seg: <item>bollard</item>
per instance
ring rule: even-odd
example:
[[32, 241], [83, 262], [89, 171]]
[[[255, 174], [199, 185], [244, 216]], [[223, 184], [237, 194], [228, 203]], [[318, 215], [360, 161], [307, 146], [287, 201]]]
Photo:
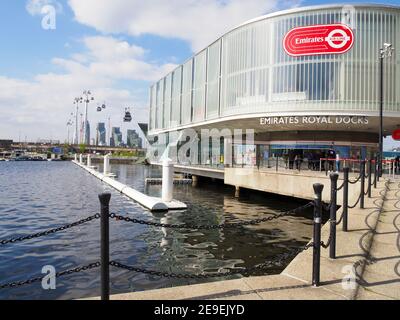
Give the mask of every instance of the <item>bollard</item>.
[[91, 167], [91, 156], [89, 153], [87, 156], [87, 167]]
[[162, 185], [162, 201], [167, 202], [171, 202], [173, 199], [173, 191], [174, 183], [173, 185], [174, 166], [172, 162], [172, 160], [167, 158], [163, 160], [163, 164]]
[[276, 172], [280, 171], [279, 170], [279, 163], [278, 156], [276, 156]]
[[381, 159], [380, 161], [380, 157], [379, 154], [376, 158], [376, 166], [377, 182], [379, 182], [380, 178], [381, 170], [380, 163]]
[[74, 158], [74, 159], [76, 163], [78, 159], [78, 155], [76, 154], [75, 153]]
[[361, 195], [360, 202], [360, 208], [363, 209], [364, 209], [365, 190], [365, 160], [362, 160], [361, 163], [360, 173], [361, 177], [361, 192], [360, 197]]
[[79, 162], [82, 166], [83, 162], [83, 156], [81, 153], [79, 156]]
[[368, 164], [368, 171], [369, 175], [368, 176], [368, 198], [371, 198], [372, 196], [372, 159], [369, 159]]
[[342, 170], [344, 171], [344, 175], [343, 198], [343, 220], [342, 225], [343, 223], [342, 230], [345, 232], [349, 231], [348, 230], [348, 199], [349, 179], [349, 173], [350, 169], [349, 167], [346, 167]]
[[110, 193], [99, 194], [99, 198], [101, 207], [100, 215], [101, 213], [101, 235], [100, 239], [101, 245], [101, 300], [109, 300], [110, 291], [110, 287], [109, 264], [109, 205], [111, 197]]
[[330, 218], [330, 236], [331, 240], [330, 245], [330, 250], [329, 254], [331, 259], [335, 259], [336, 257], [336, 226], [337, 204], [337, 184], [339, 176], [337, 173], [334, 173], [330, 175], [331, 183], [331, 197]]
[[315, 195], [314, 206], [314, 214], [313, 247], [313, 260], [312, 281], [312, 285], [316, 287], [320, 286], [320, 262], [321, 240], [322, 206], [322, 193], [324, 186], [321, 184], [317, 183], [313, 185]]
[[104, 164], [103, 173], [104, 175], [108, 175], [110, 172], [110, 155], [108, 154], [104, 156]]
[[377, 186], [377, 161], [375, 156], [374, 172], [374, 187], [376, 190]]

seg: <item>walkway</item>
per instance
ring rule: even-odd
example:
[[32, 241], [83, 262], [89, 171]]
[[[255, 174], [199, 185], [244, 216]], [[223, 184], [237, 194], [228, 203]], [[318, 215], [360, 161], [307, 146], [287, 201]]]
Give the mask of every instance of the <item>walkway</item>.
[[[341, 232], [342, 226], [338, 225], [337, 242], [337, 259], [329, 259], [327, 250], [322, 250], [321, 257], [321, 286], [317, 288], [311, 286], [312, 254], [312, 249], [300, 253], [280, 275], [254, 277], [171, 288], [116, 295], [110, 298], [118, 300], [143, 300], [147, 299], [164, 300], [187, 299], [232, 299], [236, 300], [251, 299], [274, 299], [278, 300], [297, 299], [349, 300], [356, 299], [400, 299], [400, 187], [399, 182], [380, 181], [377, 190], [373, 189], [372, 199], [365, 198], [365, 209], [349, 209], [349, 232]], [[329, 233], [329, 224], [323, 227], [322, 240], [327, 241]], [[358, 281], [354, 282], [356, 274]]]

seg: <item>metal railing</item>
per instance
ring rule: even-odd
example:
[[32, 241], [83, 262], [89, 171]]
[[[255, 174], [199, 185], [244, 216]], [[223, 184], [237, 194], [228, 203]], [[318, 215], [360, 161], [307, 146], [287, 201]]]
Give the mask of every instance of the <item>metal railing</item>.
[[[60, 227], [29, 235], [8, 239], [0, 240], [0, 247], [7, 245], [25, 241], [35, 238], [47, 236], [79, 226], [95, 220], [100, 219], [100, 261], [93, 262], [87, 265], [81, 266], [56, 273], [56, 277], [67, 275], [101, 267], [101, 300], [109, 300], [110, 294], [110, 266], [134, 272], [163, 277], [186, 279], [202, 279], [240, 275], [247, 276], [274, 265], [281, 265], [283, 261], [295, 256], [301, 252], [313, 247], [312, 276], [312, 285], [320, 287], [320, 264], [321, 248], [329, 249], [329, 258], [336, 259], [336, 228], [342, 221], [343, 231], [348, 232], [348, 209], [356, 207], [359, 203], [360, 208], [364, 208], [364, 200], [365, 196], [371, 197], [372, 187], [377, 187], [377, 161], [369, 160], [367, 175], [365, 169], [365, 160], [361, 164], [361, 174], [356, 180], [349, 180], [349, 167], [344, 168], [344, 177], [342, 185], [338, 187], [338, 174], [333, 172], [330, 176], [331, 182], [331, 189], [330, 204], [322, 203], [322, 193], [324, 185], [317, 183], [313, 185], [314, 193], [314, 200], [301, 207], [264, 218], [212, 225], [174, 224], [167, 224], [147, 221], [120, 215], [110, 212], [111, 193], [99, 194], [100, 206], [100, 214], [96, 214], [75, 222]], [[244, 268], [237, 270], [230, 270], [226, 272], [195, 274], [181, 274], [150, 270], [135, 266], [129, 266], [117, 261], [110, 260], [110, 220], [163, 228], [178, 229], [213, 230], [235, 228], [256, 225], [301, 212], [310, 207], [314, 207], [313, 228], [313, 241], [304, 246], [287, 252], [261, 264], [248, 268]], [[324, 209], [329, 211], [330, 234], [327, 242], [321, 241], [322, 213]], [[349, 185], [360, 182], [360, 193], [355, 206], [349, 206]], [[36, 277], [27, 280], [15, 282], [0, 284], [0, 289], [13, 288], [40, 281], [45, 277]], [[343, 189], [343, 201], [341, 218], [337, 222], [337, 193]], [[367, 190], [365, 190], [365, 181], [368, 177]]]

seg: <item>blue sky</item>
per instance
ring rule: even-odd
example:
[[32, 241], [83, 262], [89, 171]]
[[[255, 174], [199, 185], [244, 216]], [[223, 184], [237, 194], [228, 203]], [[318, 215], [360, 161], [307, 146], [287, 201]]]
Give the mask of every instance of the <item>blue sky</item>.
[[[18, 139], [19, 135], [33, 141], [39, 138], [66, 139], [66, 125], [72, 108], [72, 100], [84, 89], [92, 89], [96, 98], [96, 103], [105, 101], [109, 106], [106, 112], [98, 115], [92, 107], [91, 112], [92, 123], [111, 117], [112, 125], [123, 126], [121, 116], [125, 105], [135, 109], [135, 116], [141, 121], [147, 121], [148, 88], [150, 84], [214, 40], [228, 29], [247, 20], [272, 11], [298, 6], [332, 3], [332, 1], [292, 0], [231, 0], [227, 1], [215, 0], [147, 0], [10, 0], [2, 0], [0, 4], [0, 36], [2, 43], [0, 54], [0, 108], [2, 116], [6, 121], [0, 128], [0, 138]], [[52, 5], [57, 9], [55, 30], [43, 30], [42, 25], [43, 14], [39, 10], [46, 5]], [[379, 2], [400, 5], [400, 0]], [[352, 3], [349, 1], [340, 1], [340, 3]]]

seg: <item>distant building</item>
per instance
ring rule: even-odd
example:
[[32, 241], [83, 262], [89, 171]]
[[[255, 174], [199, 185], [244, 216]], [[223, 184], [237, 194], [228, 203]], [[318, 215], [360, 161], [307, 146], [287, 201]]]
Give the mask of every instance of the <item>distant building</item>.
[[96, 145], [103, 146], [107, 145], [106, 144], [106, 130], [105, 123], [98, 123], [97, 128]]
[[123, 143], [122, 139], [122, 135], [121, 131], [119, 127], [113, 127], [112, 130], [111, 134], [110, 143], [111, 146], [118, 147], [122, 145]]
[[55, 140], [43, 139], [39, 139], [38, 138], [37, 143], [42, 144], [51, 144], [58, 145], [60, 144], [60, 140]]
[[127, 132], [127, 146], [131, 148], [142, 148], [142, 139], [141, 139], [136, 131], [137, 130], [132, 130], [128, 129]]
[[13, 143], [13, 140], [0, 140], [0, 150], [10, 150]]
[[90, 145], [90, 124], [88, 120], [86, 123], [86, 127], [85, 142], [86, 145]]

